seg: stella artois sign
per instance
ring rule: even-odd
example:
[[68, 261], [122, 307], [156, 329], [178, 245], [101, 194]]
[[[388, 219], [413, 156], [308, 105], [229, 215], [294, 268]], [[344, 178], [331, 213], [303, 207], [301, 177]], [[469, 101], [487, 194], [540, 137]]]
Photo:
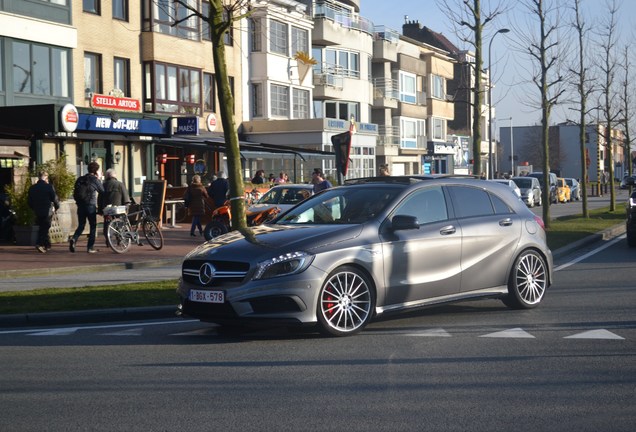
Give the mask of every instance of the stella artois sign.
[[90, 107], [98, 109], [104, 109], [134, 112], [139, 112], [141, 108], [141, 104], [139, 100], [130, 98], [99, 94], [92, 94]]

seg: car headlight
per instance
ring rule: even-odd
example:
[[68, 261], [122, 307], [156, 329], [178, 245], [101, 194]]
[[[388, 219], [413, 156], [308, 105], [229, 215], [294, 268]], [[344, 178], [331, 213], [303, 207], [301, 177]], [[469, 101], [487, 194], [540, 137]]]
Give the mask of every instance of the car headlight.
[[304, 271], [311, 263], [313, 261], [314, 255], [299, 251], [300, 252], [287, 253], [271, 259], [258, 263], [254, 279], [265, 279], [295, 274]]

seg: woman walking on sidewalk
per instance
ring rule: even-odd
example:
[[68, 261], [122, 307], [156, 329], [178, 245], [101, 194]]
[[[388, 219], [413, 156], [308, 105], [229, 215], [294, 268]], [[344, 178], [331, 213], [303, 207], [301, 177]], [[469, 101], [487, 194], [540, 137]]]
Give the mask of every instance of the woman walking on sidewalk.
[[197, 228], [201, 236], [202, 234], [201, 216], [205, 215], [206, 201], [210, 198], [205, 188], [201, 182], [201, 177], [198, 175], [194, 175], [191, 183], [186, 191], [184, 198], [184, 201], [189, 210], [189, 212], [192, 217], [192, 221], [190, 233], [191, 236], [196, 236], [195, 232], [195, 228]]

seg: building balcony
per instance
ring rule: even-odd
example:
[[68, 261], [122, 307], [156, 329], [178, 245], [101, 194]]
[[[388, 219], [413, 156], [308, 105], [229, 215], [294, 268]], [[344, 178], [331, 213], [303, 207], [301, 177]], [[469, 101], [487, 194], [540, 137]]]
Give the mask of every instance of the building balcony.
[[324, 2], [316, 2], [313, 11], [314, 27], [312, 35], [312, 40], [314, 44], [323, 45], [339, 45], [345, 38], [350, 37], [349, 30], [358, 30], [371, 35], [374, 33], [373, 24], [370, 20], [356, 15], [351, 15], [347, 9], [341, 9], [330, 3]]
[[373, 56], [373, 62], [397, 62], [398, 55], [397, 50], [397, 44], [399, 40], [399, 33], [393, 30], [386, 28], [383, 26], [376, 26], [374, 29]]
[[373, 103], [373, 108], [388, 108], [397, 109], [399, 100], [399, 88], [397, 80], [386, 78], [373, 78], [373, 90], [374, 94]]

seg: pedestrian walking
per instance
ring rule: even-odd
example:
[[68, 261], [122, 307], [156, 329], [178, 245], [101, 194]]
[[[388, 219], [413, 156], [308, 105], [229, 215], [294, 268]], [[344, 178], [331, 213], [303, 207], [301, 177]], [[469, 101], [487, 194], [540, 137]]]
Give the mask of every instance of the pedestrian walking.
[[88, 164], [88, 174], [79, 177], [76, 181], [73, 194], [77, 207], [78, 226], [71, 238], [69, 240], [69, 248], [70, 252], [74, 253], [76, 249], [77, 241], [84, 231], [87, 220], [89, 224], [89, 234], [87, 246], [87, 253], [94, 253], [99, 252], [94, 247], [96, 235], [97, 217], [97, 195], [105, 192], [102, 183], [98, 177], [98, 172], [100, 167], [97, 162], [92, 162]]
[[[110, 167], [105, 173], [105, 179], [103, 183], [104, 193], [99, 195], [98, 200], [99, 205], [98, 208], [98, 213], [103, 214], [103, 210], [107, 205], [118, 206], [125, 205], [131, 202], [128, 192], [123, 182], [118, 180], [116, 170]], [[110, 223], [110, 217], [104, 217], [103, 230], [104, 237], [107, 237], [108, 227]]]
[[36, 248], [39, 253], [44, 253], [51, 248], [51, 243], [49, 233], [54, 212], [59, 209], [59, 201], [53, 185], [49, 184], [49, 179], [47, 171], [41, 171], [38, 175], [38, 179], [37, 183], [31, 186], [28, 193], [28, 203], [30, 207], [34, 212], [36, 217], [36, 222], [39, 227]]
[[265, 179], [264, 177], [265, 173], [264, 170], [258, 170], [253, 178], [252, 177], [251, 183], [256, 184], [263, 184], [265, 183]]
[[200, 235], [204, 234], [203, 233], [201, 222], [201, 216], [205, 215], [206, 200], [210, 198], [205, 188], [201, 182], [201, 177], [198, 175], [194, 175], [191, 183], [185, 193], [184, 200], [188, 206], [189, 212], [192, 217], [192, 221], [190, 233], [191, 236], [196, 236], [195, 229], [198, 229]]
[[274, 180], [274, 183], [281, 184], [283, 184], [288, 182], [288, 175], [284, 172], [280, 172], [278, 177]]

